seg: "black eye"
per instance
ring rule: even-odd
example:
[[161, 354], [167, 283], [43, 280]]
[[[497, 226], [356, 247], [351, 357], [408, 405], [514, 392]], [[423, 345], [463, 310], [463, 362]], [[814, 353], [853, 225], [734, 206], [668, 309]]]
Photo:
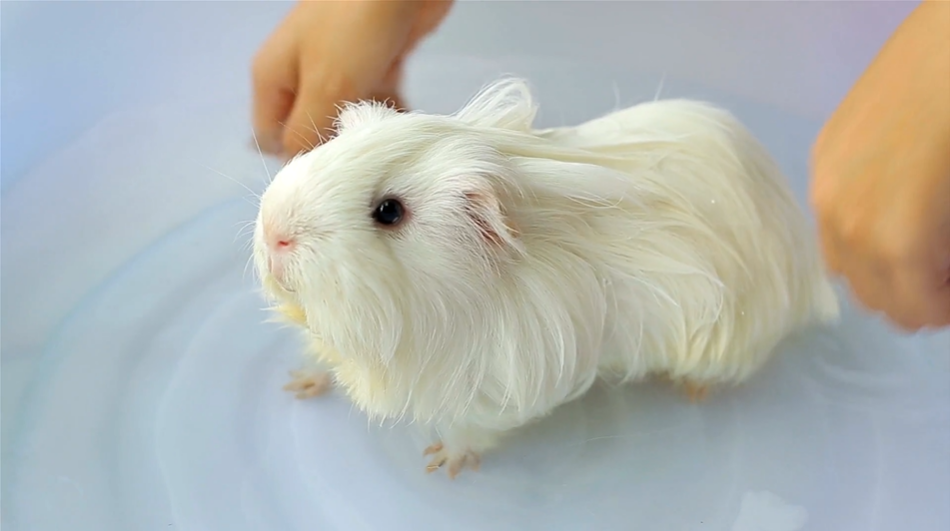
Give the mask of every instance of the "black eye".
[[394, 226], [401, 222], [405, 214], [403, 205], [398, 200], [392, 199], [387, 199], [380, 202], [374, 210], [372, 214], [373, 219], [380, 224], [386, 226]]

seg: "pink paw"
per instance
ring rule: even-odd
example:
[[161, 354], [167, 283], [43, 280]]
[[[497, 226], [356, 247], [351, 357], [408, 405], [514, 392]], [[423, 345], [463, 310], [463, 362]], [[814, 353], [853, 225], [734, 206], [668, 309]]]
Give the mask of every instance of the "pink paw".
[[425, 449], [423, 455], [435, 455], [426, 467], [427, 474], [433, 472], [447, 464], [447, 474], [450, 479], [454, 479], [466, 465], [474, 471], [479, 470], [480, 464], [480, 455], [471, 451], [467, 451], [460, 453], [452, 453], [445, 449], [442, 442], [436, 442]]
[[332, 383], [330, 375], [325, 372], [314, 370], [297, 370], [289, 372], [293, 379], [283, 387], [284, 390], [294, 392], [297, 399], [305, 399], [315, 397], [326, 393], [331, 387]]

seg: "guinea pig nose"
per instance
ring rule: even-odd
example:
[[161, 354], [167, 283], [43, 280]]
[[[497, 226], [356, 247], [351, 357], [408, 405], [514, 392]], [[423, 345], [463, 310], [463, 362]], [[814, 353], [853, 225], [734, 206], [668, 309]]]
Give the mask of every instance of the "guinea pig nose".
[[270, 246], [273, 251], [278, 252], [288, 252], [292, 250], [295, 246], [295, 240], [286, 236], [274, 236], [270, 241]]
[[294, 238], [283, 232], [274, 230], [270, 227], [265, 227], [264, 230], [265, 239], [269, 248], [273, 251], [280, 252], [287, 252], [293, 249], [296, 243]]

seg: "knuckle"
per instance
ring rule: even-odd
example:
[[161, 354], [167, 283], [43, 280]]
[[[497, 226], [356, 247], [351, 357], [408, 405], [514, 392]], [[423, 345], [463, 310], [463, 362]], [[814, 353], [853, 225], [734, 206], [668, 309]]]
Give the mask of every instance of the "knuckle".
[[881, 311], [883, 308], [881, 302], [877, 296], [875, 290], [865, 282], [855, 278], [852, 275], [848, 277], [848, 283], [853, 297], [860, 306], [872, 311]]
[[888, 316], [889, 319], [896, 328], [905, 333], [913, 333], [918, 332], [922, 328], [922, 324], [916, 320], [900, 317]]
[[876, 253], [880, 259], [895, 266], [902, 266], [909, 265], [915, 260], [917, 246], [911, 233], [899, 230], [897, 231], [890, 231], [878, 235], [876, 242]]
[[904, 332], [914, 333], [928, 327], [941, 326], [950, 318], [950, 299], [945, 300], [928, 293], [908, 294], [900, 299], [900, 307], [891, 308], [887, 313], [888, 319]]
[[301, 89], [307, 93], [309, 99], [335, 112], [335, 106], [340, 106], [346, 103], [353, 103], [367, 96], [373, 87], [357, 82], [346, 68], [333, 67], [331, 62], [315, 66], [302, 74]]
[[883, 310], [883, 312], [888, 321], [896, 328], [902, 331], [911, 333], [920, 329], [923, 324], [921, 321], [920, 316], [911, 311], [907, 311], [908, 307], [906, 304], [901, 307], [897, 307], [897, 305], [893, 304]]
[[938, 328], [950, 325], [950, 293], [945, 289], [939, 293], [934, 295], [933, 299], [928, 306], [928, 311], [927, 316], [923, 323], [923, 326], [934, 327]]
[[837, 217], [836, 226], [839, 238], [845, 242], [854, 245], [864, 243], [867, 235], [866, 226], [862, 217], [859, 213], [851, 211], [843, 212]]
[[881, 223], [875, 233], [875, 240], [876, 250], [879, 257], [897, 266], [906, 266], [918, 261], [926, 255], [928, 249], [934, 246], [927, 238], [928, 231], [920, 216], [906, 214], [898, 212], [889, 216], [887, 222]]

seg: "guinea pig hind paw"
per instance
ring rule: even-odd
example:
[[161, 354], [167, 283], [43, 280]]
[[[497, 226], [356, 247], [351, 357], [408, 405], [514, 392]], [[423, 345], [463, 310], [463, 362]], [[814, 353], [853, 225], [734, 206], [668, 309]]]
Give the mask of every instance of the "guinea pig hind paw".
[[454, 479], [461, 471], [466, 466], [475, 471], [479, 470], [480, 466], [480, 457], [476, 452], [467, 451], [460, 453], [450, 453], [444, 446], [442, 442], [436, 442], [425, 449], [423, 453], [424, 456], [430, 455], [434, 456], [426, 467], [426, 473], [432, 473], [447, 464], [447, 474], [450, 479]]
[[290, 372], [292, 380], [283, 387], [284, 390], [294, 392], [296, 398], [301, 399], [312, 398], [326, 393], [331, 388], [331, 379], [329, 373], [312, 370], [296, 370]]
[[683, 387], [687, 397], [691, 403], [698, 403], [704, 401], [708, 394], [709, 390], [708, 386], [705, 384], [701, 384], [689, 381], [684, 381]]

